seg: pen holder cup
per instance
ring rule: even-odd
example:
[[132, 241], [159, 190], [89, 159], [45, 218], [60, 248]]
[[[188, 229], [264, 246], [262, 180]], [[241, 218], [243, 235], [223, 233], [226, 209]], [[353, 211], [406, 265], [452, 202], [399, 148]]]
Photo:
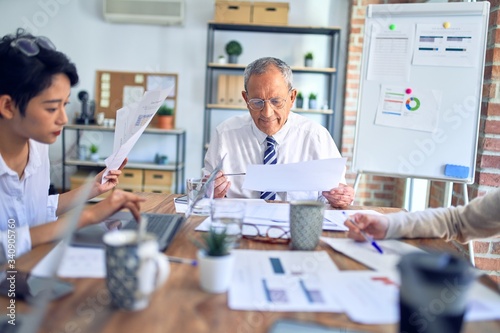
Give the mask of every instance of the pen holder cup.
[[159, 252], [158, 243], [156, 237], [152, 234], [146, 234], [142, 240], [138, 241], [138, 232], [131, 230], [121, 230], [108, 233], [104, 235], [104, 241], [106, 248], [106, 267], [107, 271], [106, 284], [111, 296], [112, 302], [115, 307], [126, 310], [142, 310], [148, 306], [153, 292], [163, 284], [167, 279], [170, 271], [168, 258], [164, 254]]
[[290, 224], [291, 246], [293, 250], [314, 250], [318, 245], [322, 231], [325, 204], [321, 202], [315, 201], [292, 201], [290, 204]]

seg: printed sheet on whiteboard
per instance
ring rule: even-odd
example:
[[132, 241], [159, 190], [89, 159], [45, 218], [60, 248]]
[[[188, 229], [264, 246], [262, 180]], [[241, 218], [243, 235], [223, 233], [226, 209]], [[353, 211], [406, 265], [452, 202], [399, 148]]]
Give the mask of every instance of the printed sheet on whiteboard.
[[381, 89], [379, 101], [377, 108], [375, 124], [379, 125], [430, 132], [434, 132], [437, 129], [441, 102], [442, 92], [440, 91], [428, 89], [410, 89], [403, 87], [385, 85], [381, 85]]
[[380, 25], [373, 25], [371, 30], [369, 55], [368, 60], [367, 80], [372, 80], [384, 82], [389, 82], [400, 81], [404, 82], [409, 81], [410, 76], [411, 60], [413, 40], [413, 25], [399, 25], [392, 30], [388, 27], [383, 27]]
[[416, 44], [414, 48], [413, 59], [413, 65], [460, 67], [473, 67], [477, 62], [479, 47], [479, 38], [480, 24], [462, 24], [452, 23], [447, 23], [450, 25], [447, 29], [440, 24], [417, 24], [416, 35]]

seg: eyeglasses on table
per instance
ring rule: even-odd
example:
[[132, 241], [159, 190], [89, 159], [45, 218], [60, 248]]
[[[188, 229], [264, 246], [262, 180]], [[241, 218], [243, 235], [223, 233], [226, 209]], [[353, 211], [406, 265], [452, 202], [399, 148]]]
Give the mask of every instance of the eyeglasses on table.
[[[242, 238], [260, 242], [282, 244], [288, 244], [290, 241], [290, 237], [289, 230], [279, 226], [265, 226], [246, 223], [242, 223]], [[259, 227], [263, 228], [268, 227], [264, 233]]]

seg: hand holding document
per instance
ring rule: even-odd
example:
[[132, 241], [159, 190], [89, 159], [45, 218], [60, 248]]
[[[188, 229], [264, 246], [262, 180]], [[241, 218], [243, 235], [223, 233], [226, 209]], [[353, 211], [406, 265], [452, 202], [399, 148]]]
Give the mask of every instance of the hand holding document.
[[113, 152], [105, 161], [107, 169], [103, 175], [102, 184], [106, 181], [104, 177], [112, 170], [118, 169], [144, 131], [151, 121], [155, 113], [173, 89], [173, 85], [166, 89], [158, 90], [146, 91], [140, 101], [126, 106], [117, 111], [116, 118], [116, 124], [114, 140], [114, 147]]
[[345, 169], [346, 158], [331, 158], [333, 159], [314, 160], [305, 162], [285, 164], [263, 165], [248, 165], [243, 188], [251, 190], [262, 191], [324, 191], [337, 187]]

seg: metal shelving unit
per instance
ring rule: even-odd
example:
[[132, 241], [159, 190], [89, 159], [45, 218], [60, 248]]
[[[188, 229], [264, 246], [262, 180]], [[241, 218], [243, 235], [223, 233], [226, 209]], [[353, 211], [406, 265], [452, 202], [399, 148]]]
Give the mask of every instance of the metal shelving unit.
[[[142, 135], [152, 135], [175, 136], [176, 148], [175, 162], [163, 165], [151, 163], [136, 163], [129, 161], [126, 167], [130, 168], [148, 170], [156, 170], [171, 171], [175, 173], [175, 186], [174, 188], [176, 193], [184, 193], [185, 164], [186, 150], [186, 131], [182, 129], [165, 130], [156, 128], [147, 128]], [[88, 160], [82, 160], [67, 156], [66, 137], [68, 131], [76, 131], [76, 151], [79, 151], [81, 132], [86, 131], [109, 132], [114, 132], [114, 128], [94, 125], [67, 125], [63, 128], [62, 137], [62, 183], [63, 191], [67, 190], [66, 185], [66, 166], [105, 168], [104, 160], [100, 160], [96, 162]]]
[[[215, 76], [222, 72], [234, 72], [242, 74], [246, 66], [241, 64], [220, 64], [215, 62], [214, 43], [217, 31], [235, 31], [243, 33], [289, 34], [304, 35], [323, 35], [328, 37], [328, 48], [330, 51], [328, 55], [328, 67], [324, 68], [310, 67], [292, 67], [293, 73], [297, 75], [304, 74], [313, 74], [322, 75], [327, 77], [326, 102], [333, 108], [336, 104], [337, 73], [340, 51], [340, 35], [341, 29], [337, 27], [290, 26], [281, 26], [250, 24], [242, 24], [222, 23], [208, 22], [206, 63], [205, 96], [204, 128], [203, 143], [203, 158], [209, 143], [211, 132], [212, 114], [213, 110], [232, 111], [241, 111], [247, 109], [241, 106], [221, 105], [214, 102], [215, 90], [217, 87], [213, 84]], [[325, 120], [324, 126], [328, 129], [337, 144], [341, 142], [341, 133], [334, 133], [335, 122], [341, 123], [342, 119], [342, 113], [335, 113], [333, 109], [319, 109], [315, 110], [293, 109], [292, 111], [299, 113], [311, 113], [323, 115]]]

